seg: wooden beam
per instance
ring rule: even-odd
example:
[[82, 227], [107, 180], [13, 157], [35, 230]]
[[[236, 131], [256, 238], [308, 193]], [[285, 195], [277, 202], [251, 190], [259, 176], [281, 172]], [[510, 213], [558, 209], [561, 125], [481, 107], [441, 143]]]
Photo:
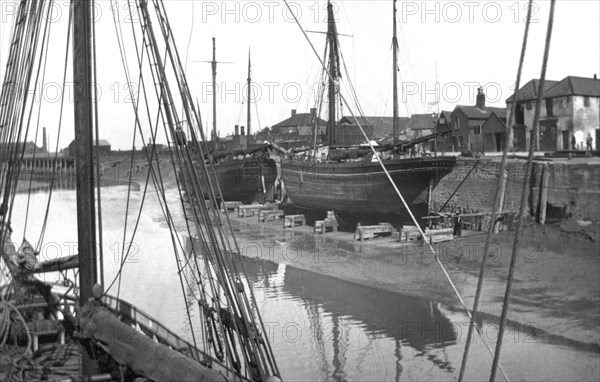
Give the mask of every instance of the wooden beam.
[[542, 168], [543, 168], [541, 176], [542, 176], [541, 183], [541, 192], [539, 204], [539, 224], [545, 224], [546, 216], [546, 211], [548, 195], [549, 171], [549, 167], [548, 163], [544, 163]]
[[80, 324], [84, 335], [102, 344], [103, 348], [120, 364], [124, 365], [151, 380], [158, 382], [176, 381], [180, 382], [229, 381], [226, 377], [217, 371], [204, 366], [183, 354], [157, 342], [121, 321], [113, 314], [96, 301], [89, 301], [81, 310]]

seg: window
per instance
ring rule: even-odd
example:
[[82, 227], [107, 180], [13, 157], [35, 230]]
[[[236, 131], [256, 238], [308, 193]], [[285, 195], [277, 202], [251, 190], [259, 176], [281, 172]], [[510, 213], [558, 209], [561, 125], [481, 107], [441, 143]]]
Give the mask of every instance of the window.
[[526, 104], [526, 108], [527, 110], [531, 110], [532, 108], [532, 103], [531, 101], [527, 101]]
[[546, 116], [548, 117], [552, 117], [553, 115], [553, 99], [551, 98], [546, 98], [545, 102], [546, 104]]
[[588, 96], [584, 96], [584, 107], [590, 107], [590, 97]]
[[455, 124], [454, 122], [454, 129], [457, 130], [459, 129], [459, 119], [460, 118], [456, 117], [454, 119]]
[[475, 135], [480, 135], [481, 133], [481, 126], [475, 126], [473, 129]]

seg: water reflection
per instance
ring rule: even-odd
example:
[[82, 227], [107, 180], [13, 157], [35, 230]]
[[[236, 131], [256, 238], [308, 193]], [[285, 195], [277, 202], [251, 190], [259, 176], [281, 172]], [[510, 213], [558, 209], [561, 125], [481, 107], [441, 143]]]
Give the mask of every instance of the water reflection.
[[[347, 331], [341, 330], [340, 320], [360, 322], [359, 326], [369, 337], [385, 337], [394, 340], [395, 348], [394, 352], [400, 370], [402, 357], [401, 346], [408, 346], [417, 351], [418, 356], [424, 356], [437, 367], [445, 371], [454, 371], [453, 367], [447, 359], [441, 359], [435, 354], [429, 354], [430, 349], [442, 348], [456, 344], [457, 334], [451, 321], [442, 314], [436, 302], [403, 295], [360, 285], [298, 269], [290, 266], [280, 265], [264, 260], [256, 261], [244, 258], [243, 263], [250, 279], [253, 283], [269, 289], [273, 293], [301, 300], [309, 320], [309, 327], [314, 343], [320, 348], [324, 343], [323, 338], [330, 336], [333, 349], [332, 376], [342, 375], [346, 359], [345, 354], [348, 348]], [[331, 316], [331, 324], [327, 326], [323, 324], [323, 314]]]
[[296, 380], [300, 377], [306, 380], [319, 380], [328, 379], [337, 381], [356, 380], [400, 380], [407, 362], [404, 357], [407, 352], [409, 360], [415, 358], [424, 360], [429, 366], [420, 366], [438, 370], [436, 374], [454, 373], [454, 365], [449, 361], [445, 348], [457, 344], [457, 333], [451, 321], [441, 313], [439, 303], [359, 285], [269, 261], [235, 257], [243, 265], [265, 318], [267, 330], [278, 358], [284, 365], [282, 369], [286, 379]]

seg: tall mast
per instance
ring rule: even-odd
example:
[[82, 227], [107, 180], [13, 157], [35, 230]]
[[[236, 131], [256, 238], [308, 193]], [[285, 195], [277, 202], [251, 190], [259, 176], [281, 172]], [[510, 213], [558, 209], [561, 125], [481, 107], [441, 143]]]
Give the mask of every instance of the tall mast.
[[216, 117], [217, 119], [216, 112], [216, 77], [217, 73], [216, 68], [217, 70], [216, 51], [216, 41], [215, 37], [212, 38], [213, 48], [213, 58], [211, 62], [212, 68], [212, 75], [213, 97], [213, 130], [212, 134], [213, 146], [213, 150], [217, 150], [217, 126]]
[[397, 145], [398, 141], [398, 128], [397, 124], [398, 118], [398, 92], [397, 85], [398, 59], [397, 55], [398, 51], [397, 32], [396, 9], [396, 0], [393, 0], [393, 36], [392, 40], [393, 56], [393, 122], [392, 126], [393, 138], [393, 146]]
[[338, 57], [337, 34], [335, 23], [333, 8], [332, 4], [328, 1], [327, 9], [328, 13], [328, 25], [327, 38], [329, 46], [329, 76], [328, 86], [329, 90], [328, 94], [329, 110], [329, 117], [327, 133], [328, 144], [333, 145], [337, 143], [335, 127], [336, 121], [336, 84], [335, 80], [339, 77], [339, 73], [337, 57]]
[[251, 134], [251, 64], [250, 53], [250, 49], [249, 47], [248, 58], [248, 64], [247, 93], [247, 134], [249, 138]]
[[80, 304], [85, 304], [92, 295], [92, 285], [97, 282], [96, 255], [95, 201], [93, 169], [93, 133], [94, 127], [92, 97], [92, 57], [91, 53], [92, 45], [91, 22], [91, 0], [78, 0], [74, 2], [73, 25], [73, 45], [74, 117], [76, 149], [76, 167], [77, 171], [76, 186], [78, 230], [79, 273], [80, 295]]

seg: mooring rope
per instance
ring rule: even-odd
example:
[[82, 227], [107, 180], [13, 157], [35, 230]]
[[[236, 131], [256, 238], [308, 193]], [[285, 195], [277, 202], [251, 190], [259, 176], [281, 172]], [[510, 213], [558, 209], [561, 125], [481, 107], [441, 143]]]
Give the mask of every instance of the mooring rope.
[[[440, 260], [431, 243], [423, 231], [402, 194], [399, 190], [377, 152], [368, 137], [362, 126], [353, 112], [344, 96], [340, 93], [339, 95], [341, 100], [345, 104], [367, 142], [376, 159], [401, 201], [429, 249], [433, 255], [436, 262], [439, 266], [445, 276], [468, 317], [472, 320], [472, 316], [455, 284], [451, 278], [446, 268]], [[308, 42], [323, 67], [326, 67], [325, 64], [318, 55], [314, 46], [308, 37], [306, 33], [300, 24], [298, 19], [286, 0], [283, 1]], [[494, 354], [491, 349], [483, 337], [480, 328], [476, 328], [483, 344], [490, 354]], [[504, 376], [507, 381], [509, 380], [498, 364], [498, 368]]]
[[504, 331], [505, 327], [512, 289], [512, 284], [521, 233], [522, 224], [524, 220], [525, 213], [528, 203], [528, 190], [534, 153], [537, 148], [537, 136], [541, 107], [542, 94], [544, 89], [545, 79], [554, 19], [555, 0], [551, 0], [543, 59], [540, 77], [537, 94], [536, 104], [530, 142], [529, 152], [522, 187], [518, 218], [516, 224], [516, 229], [506, 287], [499, 327], [498, 337], [495, 352], [490, 378], [490, 382], [495, 381], [496, 374], [500, 357]]
[[532, 11], [533, 0], [529, 0], [527, 11], [526, 22], [520, 57], [518, 67], [512, 104], [506, 131], [505, 145], [500, 166], [499, 176], [497, 182], [493, 199], [494, 203], [490, 223], [482, 256], [478, 281], [469, 327], [458, 380], [460, 382], [463, 380], [466, 369], [471, 342], [477, 316], [485, 272], [486, 262], [489, 252], [492, 235], [495, 229], [498, 209], [502, 208], [499, 202], [501, 185], [504, 180], [504, 176], [508, 155], [508, 149], [510, 142], [510, 132], [512, 131], [517, 104], [523, 65], [526, 51]]

